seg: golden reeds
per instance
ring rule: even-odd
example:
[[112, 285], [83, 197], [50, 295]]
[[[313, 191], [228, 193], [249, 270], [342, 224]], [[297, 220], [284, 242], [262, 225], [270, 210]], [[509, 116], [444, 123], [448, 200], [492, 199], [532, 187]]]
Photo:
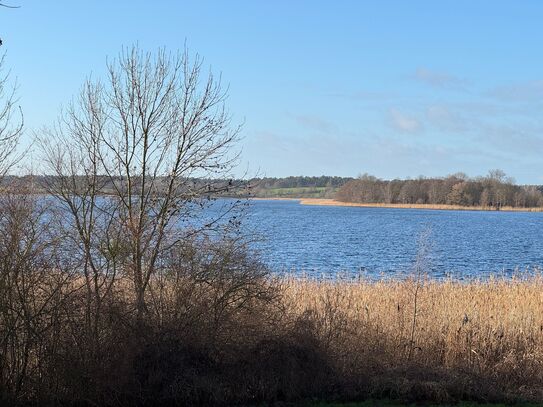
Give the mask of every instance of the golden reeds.
[[[466, 372], [495, 382], [506, 388], [529, 389], [532, 393], [543, 384], [543, 276], [537, 275], [525, 279], [519, 278], [507, 279], [503, 278], [471, 282], [418, 280], [392, 281], [323, 281], [289, 278], [284, 281], [285, 299], [289, 308], [300, 314], [310, 309], [320, 323], [321, 334], [333, 338], [329, 343], [330, 348], [347, 363], [353, 360], [365, 360], [368, 365], [375, 364], [397, 368], [409, 363], [432, 369], [440, 369], [450, 372]], [[417, 295], [417, 310], [414, 314], [415, 295]], [[416, 324], [413, 330], [414, 315]], [[413, 361], [409, 360], [412, 353]]]
[[[368, 203], [344, 202], [332, 199], [316, 198], [300, 198], [300, 204], [305, 205], [332, 206], [337, 206], [379, 208], [415, 209], [446, 210], [459, 210], [482, 211], [496, 211], [496, 207], [472, 206], [437, 204], [405, 204], [383, 203]], [[501, 211], [526, 212], [543, 212], [543, 207], [516, 207], [504, 206], [499, 209]]]

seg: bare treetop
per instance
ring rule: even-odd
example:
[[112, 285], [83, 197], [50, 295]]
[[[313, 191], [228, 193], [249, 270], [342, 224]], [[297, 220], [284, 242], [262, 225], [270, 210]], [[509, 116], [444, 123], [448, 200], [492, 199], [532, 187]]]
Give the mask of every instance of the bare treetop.
[[[202, 72], [202, 59], [196, 55], [192, 60], [186, 51], [172, 54], [162, 50], [150, 54], [132, 46], [107, 64], [108, 72], [105, 81], [86, 81], [77, 99], [62, 114], [56, 127], [43, 134], [40, 141], [50, 176], [54, 175], [48, 191], [60, 198], [75, 220], [91, 268], [96, 267], [92, 261], [90, 241], [103, 229], [107, 235], [103, 240], [121, 242], [130, 254], [122, 263], [123, 272], [133, 277], [138, 312], [145, 310], [144, 295], [151, 277], [156, 271], [161, 254], [187, 237], [186, 231], [179, 227], [181, 222], [191, 216], [195, 204], [202, 204], [209, 197], [232, 187], [232, 182], [224, 182], [237, 162], [235, 146], [240, 126], [231, 126], [231, 119], [225, 107], [226, 89], [222, 87], [220, 79]], [[108, 200], [96, 199], [107, 190]], [[190, 181], [196, 177], [206, 181], [198, 183]], [[97, 227], [98, 222], [104, 222], [104, 229]]]
[[16, 148], [23, 130], [23, 126], [24, 122], [21, 107], [17, 106], [16, 89], [16, 85], [10, 85], [9, 78], [9, 73], [2, 73], [5, 60], [5, 54], [0, 59], [0, 179], [15, 165], [19, 158], [16, 153]]

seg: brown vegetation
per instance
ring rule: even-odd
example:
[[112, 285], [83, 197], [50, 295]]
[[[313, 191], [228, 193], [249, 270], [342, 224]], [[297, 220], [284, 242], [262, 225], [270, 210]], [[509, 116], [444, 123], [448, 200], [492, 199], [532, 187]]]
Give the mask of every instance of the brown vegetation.
[[[79, 257], [72, 238], [56, 232], [55, 225], [62, 221], [45, 203], [29, 195], [3, 196], [0, 207], [0, 401], [5, 403], [26, 402], [120, 405], [147, 404], [157, 401], [181, 405], [226, 403], [233, 400], [251, 400], [266, 390], [258, 387], [258, 382], [246, 388], [244, 375], [256, 371], [251, 352], [265, 338], [273, 338], [278, 291], [266, 278], [266, 271], [260, 263], [249, 256], [240, 242], [233, 239], [209, 240], [201, 239], [187, 240], [162, 254], [160, 270], [154, 273], [145, 291], [145, 313], [141, 312], [141, 300], [130, 273], [120, 272], [114, 278], [112, 266], [93, 273], [87, 270], [86, 259]], [[96, 256], [92, 259], [98, 264], [114, 260]]]
[[504, 206], [499, 208], [488, 206], [466, 206], [458, 205], [436, 204], [405, 204], [383, 203], [371, 203], [345, 202], [332, 199], [302, 198], [298, 199], [301, 205], [331, 206], [364, 207], [371, 208], [386, 208], [409, 209], [452, 210], [485, 211], [497, 211], [495, 210], [518, 212], [543, 212], [543, 207], [516, 207]]
[[[497, 280], [466, 283], [451, 281], [418, 281], [414, 279], [403, 281], [357, 282], [290, 280], [286, 283], [286, 303], [298, 315], [309, 312], [315, 320], [318, 336], [331, 355], [335, 367], [346, 380], [357, 380], [361, 388], [378, 397], [383, 395], [410, 399], [429, 398], [442, 402], [460, 398], [484, 400], [529, 399], [541, 402], [543, 397], [543, 367], [541, 363], [543, 355], [543, 279], [539, 276], [527, 279]], [[416, 299], [417, 306], [416, 316], [414, 308]]]
[[463, 174], [457, 174], [443, 178], [422, 178], [411, 180], [398, 180], [386, 181], [366, 174], [343, 185], [336, 193], [336, 200], [343, 202], [412, 205], [445, 205], [465, 207], [492, 208], [498, 209], [505, 208], [538, 208], [543, 207], [543, 194], [536, 186], [518, 186], [500, 170], [493, 170], [485, 177], [469, 178]]

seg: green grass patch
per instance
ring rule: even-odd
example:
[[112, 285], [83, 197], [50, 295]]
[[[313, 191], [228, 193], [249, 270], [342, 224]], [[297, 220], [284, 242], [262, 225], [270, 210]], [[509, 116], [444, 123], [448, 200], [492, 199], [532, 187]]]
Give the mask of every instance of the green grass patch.
[[281, 197], [302, 198], [321, 198], [328, 197], [334, 194], [337, 188], [327, 187], [294, 187], [290, 188], [273, 188], [265, 189], [267, 188], [257, 189], [254, 194], [259, 197], [266, 197], [277, 198]]

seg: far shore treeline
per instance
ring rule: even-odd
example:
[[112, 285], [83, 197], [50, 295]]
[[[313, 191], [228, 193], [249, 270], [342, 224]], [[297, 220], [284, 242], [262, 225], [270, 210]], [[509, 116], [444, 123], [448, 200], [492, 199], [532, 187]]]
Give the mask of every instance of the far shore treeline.
[[[223, 179], [189, 178], [186, 183], [187, 192], [198, 192], [199, 196], [220, 197], [295, 198], [325, 198], [347, 203], [412, 205], [445, 205], [488, 208], [536, 208], [543, 207], [543, 185], [518, 185], [501, 170], [491, 170], [486, 176], [470, 177], [461, 172], [443, 177], [420, 177], [413, 179], [400, 179], [386, 180], [367, 174], [363, 174], [356, 178], [333, 176], [292, 176], [279, 178], [271, 177], [243, 179]], [[5, 181], [11, 185], [10, 191], [28, 191], [30, 186], [35, 193], [45, 193], [48, 184], [54, 181], [55, 176], [33, 176], [24, 177], [8, 176]], [[101, 194], [107, 195], [113, 192], [112, 180], [103, 179]]]
[[[219, 195], [223, 197], [267, 197], [274, 198], [278, 197], [295, 198], [334, 198], [339, 187], [354, 179], [350, 177], [326, 176], [291, 176], [282, 178], [264, 177], [256, 177], [244, 179], [227, 178], [219, 179], [210, 179], [203, 177], [188, 177], [184, 183], [184, 188], [189, 192], [204, 196], [209, 195], [215, 197]], [[20, 191], [28, 192], [29, 188], [37, 193], [46, 193], [48, 185], [56, 181], [57, 177], [53, 175], [27, 175], [25, 176], [7, 176], [4, 181], [9, 184], [11, 192]], [[101, 193], [107, 195], [115, 192], [114, 180], [123, 181], [119, 178], [103, 176], [98, 176], [101, 180]], [[156, 181], [158, 185], [157, 193], [167, 185], [167, 177], [157, 177]]]
[[490, 207], [494, 208], [511, 207], [530, 208], [543, 206], [543, 195], [541, 186], [529, 185], [515, 185], [513, 179], [507, 177], [502, 170], [491, 170], [487, 176], [471, 178], [462, 173], [456, 174], [441, 178], [423, 178], [400, 180], [383, 180], [367, 174], [362, 175], [356, 179], [347, 182], [337, 190], [336, 199], [342, 202], [365, 203], [408, 204], [447, 205], [465, 206]]

